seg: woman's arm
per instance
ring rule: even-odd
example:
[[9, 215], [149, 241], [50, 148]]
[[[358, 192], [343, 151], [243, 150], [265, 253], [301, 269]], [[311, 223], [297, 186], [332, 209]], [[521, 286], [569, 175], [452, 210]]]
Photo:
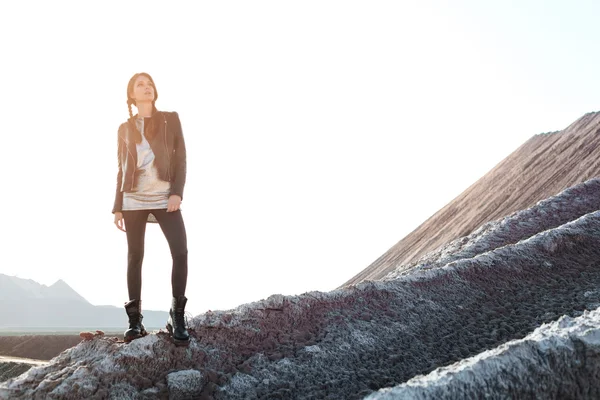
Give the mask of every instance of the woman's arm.
[[123, 193], [121, 191], [122, 182], [123, 174], [121, 159], [122, 143], [122, 139], [121, 141], [120, 137], [122, 126], [121, 124], [118, 133], [118, 147], [117, 145], [118, 153], [117, 157], [118, 159], [118, 169], [116, 186], [114, 206], [113, 205], [112, 213], [120, 212], [122, 208], [123, 197]]
[[181, 126], [181, 123], [177, 112], [173, 112], [173, 118], [174, 132], [173, 130], [174, 138], [174, 162], [173, 166], [174, 172], [174, 179], [171, 186], [170, 195], [177, 195], [183, 200], [183, 194], [186, 178], [186, 148]]

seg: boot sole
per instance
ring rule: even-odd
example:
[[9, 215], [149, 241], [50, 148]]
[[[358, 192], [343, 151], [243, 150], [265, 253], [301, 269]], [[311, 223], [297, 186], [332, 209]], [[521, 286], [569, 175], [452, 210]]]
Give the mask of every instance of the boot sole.
[[143, 331], [141, 334], [133, 337], [124, 337], [124, 342], [127, 343], [128, 343], [136, 339], [142, 338], [143, 337], [147, 335], [147, 331]]
[[173, 343], [177, 346], [186, 346], [190, 343], [190, 339], [184, 340], [177, 339], [173, 337], [173, 330], [171, 325], [167, 324], [166, 327], [166, 328], [169, 332], [171, 336], [170, 336]]

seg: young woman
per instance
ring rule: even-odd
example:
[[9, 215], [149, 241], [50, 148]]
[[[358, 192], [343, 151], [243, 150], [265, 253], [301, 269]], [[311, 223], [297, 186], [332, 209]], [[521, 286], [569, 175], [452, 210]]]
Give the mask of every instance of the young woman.
[[[129, 328], [124, 334], [124, 340], [128, 342], [147, 334], [142, 322], [141, 303], [141, 287], [146, 222], [158, 223], [168, 242], [173, 261], [171, 282], [173, 297], [167, 327], [176, 345], [186, 345], [190, 340], [185, 325], [184, 316], [186, 301], [185, 292], [187, 280], [187, 241], [185, 227], [180, 208], [186, 176], [186, 150], [178, 113], [158, 111], [155, 106], [158, 95], [153, 79], [146, 73], [138, 73], [131, 78], [127, 87], [127, 102], [130, 118], [118, 128], [118, 169], [115, 200], [113, 210], [115, 226], [126, 233], [128, 248], [127, 279], [129, 299], [124, 305], [129, 319]], [[137, 114], [133, 115], [131, 105], [137, 106]]]

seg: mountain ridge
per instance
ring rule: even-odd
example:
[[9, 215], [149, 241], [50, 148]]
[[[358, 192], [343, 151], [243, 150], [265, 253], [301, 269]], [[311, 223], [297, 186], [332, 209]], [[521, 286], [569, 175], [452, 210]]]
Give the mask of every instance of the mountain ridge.
[[[32, 279], [21, 278], [16, 276], [12, 276], [0, 273], [0, 288], [4, 289], [3, 285], [9, 286], [12, 285], [21, 289], [21, 294], [20, 298], [36, 298], [40, 299], [49, 298], [62, 298], [81, 301], [90, 304], [87, 300], [73, 289], [63, 280], [59, 279], [51, 285], [40, 284]], [[3, 290], [0, 294], [0, 301], [5, 301], [9, 300], [6, 295], [6, 291]]]
[[[62, 278], [49, 286], [41, 284], [33, 280], [0, 274], [0, 330], [4, 329], [59, 328], [95, 327], [102, 328], [127, 327], [127, 317], [124, 309], [109, 305], [94, 306], [67, 284]], [[168, 311], [143, 310], [144, 320], [145, 325], [149, 328], [163, 327], [168, 317]]]

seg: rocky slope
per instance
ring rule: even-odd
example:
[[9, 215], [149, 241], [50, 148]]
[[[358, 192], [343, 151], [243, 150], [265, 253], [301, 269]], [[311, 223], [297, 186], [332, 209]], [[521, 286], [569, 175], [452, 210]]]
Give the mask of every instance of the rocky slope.
[[[541, 201], [528, 209], [515, 212], [500, 220], [486, 223], [469, 235], [457, 239], [422, 257], [416, 262], [400, 266], [386, 275], [383, 280], [392, 279], [400, 275], [406, 274], [415, 269], [428, 269], [441, 267], [453, 261], [465, 258], [470, 258], [482, 253], [525, 239], [541, 231], [555, 228], [584, 215], [600, 209], [600, 198], [588, 194], [600, 190], [600, 180], [595, 178], [567, 189], [557, 195]], [[565, 207], [566, 204], [571, 204], [576, 207]], [[519, 226], [518, 232], [512, 228]]]
[[29, 370], [33, 365], [26, 363], [21, 363], [13, 361], [6, 361], [0, 360], [0, 383], [14, 377], [18, 376]]
[[0, 356], [0, 383], [14, 377], [18, 376], [30, 369], [31, 367], [36, 366], [44, 365], [48, 362], [44, 360], [33, 359], [14, 357], [8, 357]]
[[[376, 393], [367, 397], [366, 400], [383, 400], [402, 399], [425, 400], [451, 399], [498, 398], [524, 399], [529, 398], [576, 399], [600, 399], [600, 384], [596, 381], [600, 373], [600, 335], [600, 308], [576, 318], [564, 317], [553, 323], [544, 325], [522, 340], [516, 340], [449, 366], [441, 368], [425, 376], [416, 377], [392, 389], [383, 389]], [[544, 388], [542, 393], [540, 387]]]
[[[276, 398], [311, 399], [315, 398], [358, 399], [382, 388], [397, 386], [418, 375], [422, 375], [514, 340], [523, 339], [542, 324], [554, 321], [564, 315], [577, 317], [600, 306], [600, 211], [594, 211], [594, 204], [600, 196], [600, 181], [594, 180], [579, 185], [531, 208], [501, 219], [423, 259], [423, 263], [397, 270], [382, 280], [362, 283], [325, 293], [313, 292], [297, 296], [275, 296], [231, 310], [201, 314], [191, 321], [193, 340], [188, 348], [177, 348], [170, 343], [165, 333], [159, 332], [125, 345], [101, 336], [67, 350], [44, 366], [33, 368], [19, 377], [0, 384], [0, 398], [54, 398], [69, 399], [114, 397], [124, 399], [187, 398], [243, 399]], [[481, 384], [470, 389], [480, 397], [499, 397], [496, 386]], [[569, 374], [561, 377], [565, 385], [596, 384], [584, 375]], [[552, 396], [553, 387], [529, 380], [527, 390]], [[519, 373], [523, 361], [518, 357], [509, 357], [508, 372]], [[436, 398], [452, 398], [450, 388]]]
[[354, 284], [366, 280], [376, 280], [399, 268], [413, 264], [426, 254], [435, 250], [449, 242], [469, 234], [485, 223], [501, 218], [519, 210], [527, 209], [539, 201], [553, 196], [567, 188], [600, 175], [600, 112], [593, 112], [584, 115], [562, 131], [536, 135], [521, 146], [480, 179], [400, 241], [365, 269], [349, 280], [344, 285]]

